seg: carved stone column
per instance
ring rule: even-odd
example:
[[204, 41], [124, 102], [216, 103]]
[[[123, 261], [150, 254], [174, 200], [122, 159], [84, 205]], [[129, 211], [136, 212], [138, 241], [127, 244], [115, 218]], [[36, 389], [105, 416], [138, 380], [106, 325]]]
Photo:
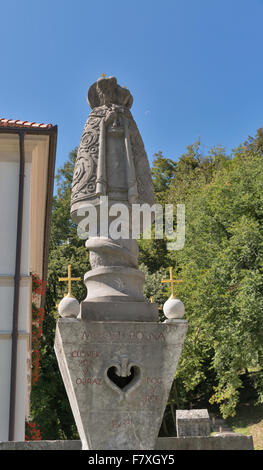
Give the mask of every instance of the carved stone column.
[[[126, 209], [130, 222], [133, 203], [153, 205], [154, 199], [150, 168], [139, 132], [130, 112], [132, 97], [128, 90], [120, 87], [114, 77], [107, 79], [102, 78], [90, 87], [88, 97], [92, 110], [84, 129], [77, 156], [72, 187], [71, 214], [74, 222], [84, 224], [86, 211], [93, 209], [93, 216], [98, 222], [95, 229], [85, 242], [90, 254], [91, 270], [85, 274], [84, 281], [87, 287], [87, 297], [80, 305], [80, 312], [77, 318], [60, 318], [56, 327], [55, 352], [81, 440], [83, 449], [154, 449], [155, 447], [165, 408], [187, 330], [187, 320], [174, 319], [159, 323], [158, 306], [147, 301], [143, 296], [144, 275], [138, 269], [138, 245], [131, 235], [131, 226], [128, 227], [128, 236], [114, 237], [109, 227], [115, 220], [111, 211], [117, 203]], [[102, 203], [106, 196], [108, 204], [106, 213]]]

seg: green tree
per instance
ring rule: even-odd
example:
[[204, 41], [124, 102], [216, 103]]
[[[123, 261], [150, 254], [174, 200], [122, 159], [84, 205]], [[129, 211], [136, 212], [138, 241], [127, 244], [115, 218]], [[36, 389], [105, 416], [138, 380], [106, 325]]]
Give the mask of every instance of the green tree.
[[164, 157], [161, 151], [157, 152], [159, 153], [154, 154], [154, 158], [152, 171], [152, 176], [155, 192], [156, 193], [162, 193], [168, 188], [169, 184], [175, 173], [176, 167], [176, 162], [168, 158]]
[[243, 374], [249, 370], [258, 370], [254, 383], [260, 401], [262, 399], [263, 321], [263, 280], [262, 276], [263, 238], [263, 198], [262, 194], [263, 174], [263, 160], [260, 152], [251, 146], [238, 148], [228, 166], [221, 167], [210, 182], [202, 186], [187, 201], [187, 234], [185, 248], [180, 252], [174, 253], [175, 262], [180, 266], [184, 283], [179, 287], [180, 297], [185, 303], [189, 328], [176, 378], [183, 383], [186, 392], [197, 390], [203, 383], [202, 392], [210, 399], [210, 403], [218, 403], [224, 418], [234, 414], [239, 400]]
[[[89, 261], [88, 254], [83, 241], [78, 238], [76, 228], [70, 217], [70, 202], [71, 186], [77, 149], [75, 149], [70, 153], [68, 161], [58, 171], [56, 176], [57, 192], [53, 199], [49, 259], [48, 270], [47, 289], [45, 301], [45, 319], [43, 325], [43, 332], [41, 349], [39, 381], [32, 387], [31, 398], [31, 409], [32, 419], [40, 425], [41, 432], [43, 439], [69, 439], [78, 438], [78, 434], [60, 373], [54, 351], [54, 344], [56, 323], [58, 316], [56, 304], [62, 299], [67, 289], [66, 283], [57, 281], [59, 277], [64, 277], [67, 273], [67, 265], [71, 264], [73, 277], [82, 277], [89, 268]], [[76, 282], [72, 284], [72, 294], [80, 301], [84, 299], [86, 295], [85, 285]]]

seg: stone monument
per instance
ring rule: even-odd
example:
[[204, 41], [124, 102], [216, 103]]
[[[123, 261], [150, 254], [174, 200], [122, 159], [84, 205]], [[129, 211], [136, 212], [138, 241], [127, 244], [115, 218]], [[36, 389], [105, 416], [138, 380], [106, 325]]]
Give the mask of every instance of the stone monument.
[[[71, 215], [73, 221], [85, 228], [88, 212], [97, 222], [96, 229], [87, 237], [86, 246], [89, 251], [91, 268], [83, 277], [87, 290], [87, 296], [78, 309], [71, 308], [77, 304], [71, 299], [60, 302], [59, 311], [61, 318], [57, 322], [55, 350], [59, 366], [82, 443], [82, 449], [154, 449], [158, 435], [167, 401], [187, 329], [187, 321], [173, 313], [164, 323], [159, 322], [158, 305], [146, 300], [142, 294], [144, 275], [138, 268], [138, 248], [136, 240], [132, 236], [131, 222], [133, 205], [154, 204], [154, 196], [150, 169], [142, 139], [130, 111], [133, 99], [128, 89], [118, 85], [115, 77], [101, 77], [89, 88], [88, 101], [92, 109], [83, 131], [76, 161], [72, 186]], [[125, 213], [125, 234], [118, 237], [109, 229], [110, 225], [116, 228], [116, 218], [118, 211]], [[141, 231], [141, 218], [137, 223]]]
[[211, 427], [209, 415], [207, 409], [192, 409], [190, 410], [176, 410], [176, 429], [178, 437], [187, 436], [204, 436], [209, 437], [211, 433]]

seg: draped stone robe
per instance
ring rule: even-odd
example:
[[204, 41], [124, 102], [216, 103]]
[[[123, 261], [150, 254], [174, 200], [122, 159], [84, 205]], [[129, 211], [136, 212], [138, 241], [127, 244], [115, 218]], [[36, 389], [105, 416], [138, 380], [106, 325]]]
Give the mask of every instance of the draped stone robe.
[[79, 207], [84, 207], [86, 202], [98, 205], [100, 196], [107, 195], [112, 202], [122, 202], [128, 205], [135, 203], [141, 204], [146, 203], [152, 205], [154, 201], [153, 187], [150, 168], [142, 139], [136, 124], [128, 107], [119, 104], [109, 103], [94, 108], [91, 112], [85, 125], [78, 150], [73, 179], [71, 201], [71, 213], [73, 217]]

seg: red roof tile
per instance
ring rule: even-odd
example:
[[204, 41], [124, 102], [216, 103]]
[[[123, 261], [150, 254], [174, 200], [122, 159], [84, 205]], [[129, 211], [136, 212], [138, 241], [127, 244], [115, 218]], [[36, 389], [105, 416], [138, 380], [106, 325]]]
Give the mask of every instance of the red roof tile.
[[31, 128], [47, 129], [52, 127], [54, 126], [50, 123], [48, 124], [40, 123], [25, 121], [10, 119], [0, 118], [0, 127], [10, 127], [14, 128], [18, 127]]

